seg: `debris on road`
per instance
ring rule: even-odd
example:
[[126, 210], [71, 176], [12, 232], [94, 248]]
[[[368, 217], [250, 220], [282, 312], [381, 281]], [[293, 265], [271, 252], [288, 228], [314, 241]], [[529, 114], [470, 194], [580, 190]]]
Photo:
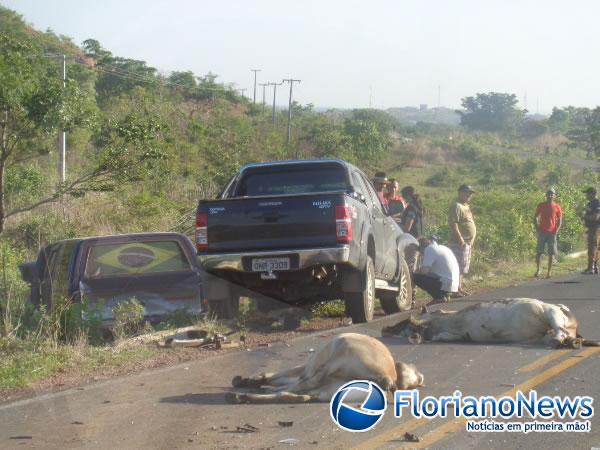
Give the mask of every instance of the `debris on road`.
[[70, 424], [77, 425], [83, 425], [84, 423], [80, 421], [74, 421]]
[[279, 443], [291, 445], [296, 445], [300, 443], [301, 442], [297, 439], [293, 438], [289, 438], [285, 439], [278, 441]]
[[412, 433], [406, 432], [403, 436], [404, 440], [408, 442], [420, 442], [420, 438], [416, 435]]
[[185, 348], [204, 347], [214, 346], [215, 349], [230, 348], [235, 348], [239, 347], [239, 343], [235, 342], [225, 342], [227, 338], [221, 334], [209, 335], [208, 331], [192, 328], [190, 329], [185, 329], [173, 335], [167, 336], [165, 337], [163, 342], [157, 342], [157, 346], [160, 348]]
[[33, 436], [25, 435], [27, 436], [10, 436], [9, 439], [16, 440], [28, 440], [33, 439]]
[[236, 426], [236, 430], [228, 430], [228, 427], [224, 426], [219, 427], [224, 431], [221, 432], [226, 433], [254, 433], [260, 431], [260, 429], [250, 424], [247, 423], [241, 426]]
[[501, 383], [500, 386], [503, 387], [509, 387], [514, 388], [515, 386], [515, 384], [513, 383]]
[[279, 421], [277, 422], [280, 427], [289, 427], [293, 426], [294, 421]]

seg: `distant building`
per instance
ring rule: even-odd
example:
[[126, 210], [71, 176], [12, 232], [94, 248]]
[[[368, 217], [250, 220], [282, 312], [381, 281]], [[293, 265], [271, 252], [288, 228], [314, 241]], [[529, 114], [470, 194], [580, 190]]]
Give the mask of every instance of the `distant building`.
[[426, 104], [420, 104], [419, 106], [419, 110], [422, 111], [426, 111], [428, 109], [428, 105]]

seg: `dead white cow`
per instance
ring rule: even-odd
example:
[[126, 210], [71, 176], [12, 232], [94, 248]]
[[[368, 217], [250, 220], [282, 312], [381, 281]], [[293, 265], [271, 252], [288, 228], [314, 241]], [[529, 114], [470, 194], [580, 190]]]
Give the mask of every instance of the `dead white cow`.
[[565, 347], [578, 348], [582, 345], [597, 346], [597, 342], [584, 340], [578, 334], [578, 323], [575, 317], [565, 305], [556, 305], [529, 298], [513, 298], [476, 304], [458, 311], [445, 311], [425, 312], [418, 317], [411, 317], [393, 326], [382, 329], [384, 335], [399, 335], [407, 337], [414, 343], [419, 343], [424, 340], [435, 341], [460, 341], [484, 343], [528, 343], [540, 341], [555, 347]]
[[266, 373], [248, 378], [237, 376], [233, 378], [232, 383], [235, 388], [263, 388], [261, 393], [227, 393], [227, 400], [232, 403], [255, 403], [329, 401], [340, 386], [354, 379], [369, 380], [377, 383], [384, 390], [393, 391], [397, 388], [406, 389], [422, 386], [424, 378], [414, 365], [394, 361], [393, 357], [385, 345], [375, 338], [365, 335], [353, 333], [344, 333], [333, 338], [319, 350], [311, 355], [306, 364], [275, 373]]

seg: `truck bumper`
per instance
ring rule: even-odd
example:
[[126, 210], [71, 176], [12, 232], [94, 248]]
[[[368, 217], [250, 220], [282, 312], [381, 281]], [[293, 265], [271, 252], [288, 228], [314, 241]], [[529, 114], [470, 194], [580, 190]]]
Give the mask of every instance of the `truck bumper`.
[[346, 245], [342, 245], [328, 248], [293, 249], [238, 253], [199, 254], [198, 259], [206, 271], [221, 270], [231, 270], [243, 272], [247, 272], [251, 271], [244, 262], [256, 258], [265, 258], [291, 256], [297, 257], [297, 264], [290, 270], [301, 270], [318, 265], [333, 264], [337, 264], [341, 263], [354, 265], [350, 257], [350, 246]]

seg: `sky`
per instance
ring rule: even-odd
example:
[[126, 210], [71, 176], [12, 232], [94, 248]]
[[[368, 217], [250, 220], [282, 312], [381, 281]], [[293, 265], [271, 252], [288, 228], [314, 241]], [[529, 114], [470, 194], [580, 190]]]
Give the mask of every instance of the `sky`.
[[[18, 12], [35, 28], [69, 36], [79, 46], [85, 39], [94, 38], [115, 55], [143, 60], [163, 73], [190, 70], [200, 76], [212, 71], [220, 77], [216, 80], [247, 89], [246, 96], [253, 96], [253, 69], [260, 69], [258, 83], [279, 82], [284, 78], [301, 79], [294, 87], [294, 99], [303, 104], [311, 103], [318, 107], [356, 108], [361, 107], [387, 108], [419, 105], [460, 107], [461, 98], [481, 92], [505, 92], [517, 95], [521, 105], [531, 112], [550, 113], [553, 106], [596, 106], [600, 104], [600, 90], [597, 82], [600, 70], [600, 28], [596, 25], [600, 12], [600, 2], [592, 0], [565, 1], [499, 0], [319, 0], [167, 0], [0, 0], [0, 4]], [[279, 87], [277, 104], [286, 104], [288, 92]], [[257, 101], [262, 101], [262, 89], [258, 86]], [[272, 91], [268, 88], [267, 102], [272, 102]]]

